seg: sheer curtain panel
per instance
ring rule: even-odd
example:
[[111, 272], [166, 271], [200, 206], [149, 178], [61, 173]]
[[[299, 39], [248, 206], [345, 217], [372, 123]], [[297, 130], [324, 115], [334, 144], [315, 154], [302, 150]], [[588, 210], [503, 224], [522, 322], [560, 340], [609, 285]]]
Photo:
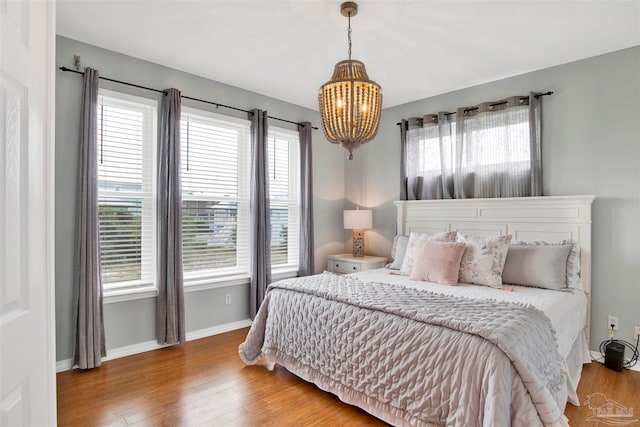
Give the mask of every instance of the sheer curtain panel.
[[269, 187], [267, 173], [267, 152], [268, 120], [266, 111], [256, 109], [250, 114], [251, 126], [251, 175], [250, 189], [251, 253], [250, 311], [250, 315], [253, 320], [265, 296], [267, 287], [271, 281], [271, 262], [269, 202]]
[[99, 73], [96, 69], [85, 68], [80, 133], [79, 180], [77, 205], [75, 258], [73, 303], [74, 317], [74, 340], [73, 365], [81, 369], [91, 369], [101, 365], [101, 358], [106, 356], [103, 315], [103, 299], [100, 260], [100, 250], [98, 208], [97, 161], [97, 120]]
[[441, 199], [453, 199], [454, 190], [453, 185], [455, 137], [455, 125], [451, 113], [428, 114], [421, 118], [412, 118], [407, 121], [407, 132], [405, 148], [405, 169], [407, 186], [406, 191], [408, 200]]
[[300, 224], [299, 269], [298, 276], [305, 276], [314, 274], [315, 269], [314, 256], [314, 237], [313, 228], [314, 224], [313, 215], [313, 185], [312, 154], [312, 126], [310, 122], [304, 122], [298, 126], [299, 133], [300, 155], [300, 189], [301, 193], [300, 200]]
[[402, 174], [406, 174], [406, 199], [480, 198], [538, 196], [542, 194], [541, 171], [541, 102], [539, 96], [533, 93], [528, 96], [517, 96], [498, 101], [483, 103], [477, 106], [460, 108], [454, 113], [441, 112], [407, 120], [404, 142], [404, 166]]
[[185, 341], [185, 325], [182, 253], [182, 211], [180, 168], [180, 138], [181, 100], [180, 91], [172, 88], [167, 91], [163, 97], [162, 114], [158, 153], [158, 199], [157, 203], [158, 251], [158, 265], [157, 332], [158, 342], [162, 344], [177, 344]]

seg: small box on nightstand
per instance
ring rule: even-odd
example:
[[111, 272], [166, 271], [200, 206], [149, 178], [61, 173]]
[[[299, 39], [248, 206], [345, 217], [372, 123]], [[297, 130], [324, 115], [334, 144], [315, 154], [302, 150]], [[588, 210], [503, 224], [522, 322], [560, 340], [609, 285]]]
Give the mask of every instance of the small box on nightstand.
[[354, 273], [356, 272], [380, 268], [385, 266], [387, 262], [387, 258], [384, 257], [372, 256], [355, 257], [351, 254], [345, 253], [343, 254], [330, 255], [328, 258], [327, 269], [328, 271], [340, 274]]

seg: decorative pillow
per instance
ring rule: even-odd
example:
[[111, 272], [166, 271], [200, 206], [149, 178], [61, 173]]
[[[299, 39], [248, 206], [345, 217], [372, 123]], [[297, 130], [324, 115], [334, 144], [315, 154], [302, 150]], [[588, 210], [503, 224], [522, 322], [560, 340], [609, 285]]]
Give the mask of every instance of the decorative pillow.
[[466, 249], [461, 261], [459, 280], [462, 283], [467, 283], [483, 285], [498, 288], [502, 288], [502, 272], [512, 236], [511, 235], [494, 238], [486, 238], [470, 236], [459, 233], [456, 241], [465, 243]]
[[559, 290], [567, 288], [567, 262], [572, 247], [571, 243], [566, 245], [510, 245], [502, 274], [502, 281], [506, 284], [528, 286]]
[[425, 240], [438, 241], [455, 242], [457, 231], [453, 231], [449, 232], [445, 232], [433, 234], [420, 233], [410, 232], [409, 240], [400, 271], [401, 274], [406, 275], [410, 275], [414, 262], [415, 256], [419, 243]]
[[413, 280], [425, 281], [451, 285], [457, 285], [461, 259], [465, 251], [465, 244], [461, 242], [446, 242], [425, 240], [420, 242], [419, 246], [416, 252], [415, 259], [409, 278]]
[[512, 246], [562, 246], [569, 245], [571, 246], [566, 263], [566, 287], [573, 289], [583, 289], [582, 283], [580, 277], [580, 248], [578, 242], [572, 239], [568, 239], [553, 243], [542, 241], [534, 241], [530, 242], [518, 241], [513, 241]]
[[409, 236], [397, 235], [394, 237], [394, 241], [391, 256], [393, 258], [393, 262], [388, 265], [387, 268], [392, 269], [399, 270], [402, 266], [409, 240]]

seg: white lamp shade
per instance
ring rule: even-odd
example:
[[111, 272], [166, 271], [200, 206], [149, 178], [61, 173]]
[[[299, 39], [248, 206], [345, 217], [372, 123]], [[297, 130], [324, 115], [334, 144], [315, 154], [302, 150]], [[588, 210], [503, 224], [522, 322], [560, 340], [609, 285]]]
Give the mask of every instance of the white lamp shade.
[[344, 229], [372, 229], [372, 210], [345, 210], [343, 215], [344, 223]]

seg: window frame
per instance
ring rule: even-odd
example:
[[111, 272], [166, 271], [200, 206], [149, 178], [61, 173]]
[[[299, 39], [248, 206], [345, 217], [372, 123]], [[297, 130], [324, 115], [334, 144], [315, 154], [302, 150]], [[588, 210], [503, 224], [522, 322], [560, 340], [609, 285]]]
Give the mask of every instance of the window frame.
[[[268, 159], [269, 157], [269, 141], [279, 137], [285, 139], [289, 144], [288, 157], [288, 199], [282, 199], [270, 200], [269, 210], [271, 210], [273, 205], [287, 205], [288, 216], [287, 225], [294, 224], [294, 228], [288, 226], [288, 234], [287, 263], [283, 264], [273, 265], [272, 259], [272, 275], [279, 273], [285, 274], [299, 270], [299, 247], [301, 214], [300, 165], [300, 151], [299, 132], [275, 126], [269, 126], [267, 140]], [[273, 234], [273, 225], [271, 228]], [[267, 171], [269, 175], [269, 167]]]
[[[150, 113], [149, 122], [144, 128], [149, 131], [145, 141], [143, 158], [146, 162], [143, 167], [148, 176], [150, 191], [146, 191], [143, 198], [140, 193], [130, 192], [132, 197], [146, 199], [150, 205], [145, 208], [143, 215], [147, 222], [141, 228], [150, 232], [143, 237], [143, 246], [150, 254], [145, 253], [144, 257], [151, 256], [151, 262], [146, 275], [138, 280], [120, 282], [116, 285], [103, 285], [104, 304], [154, 297], [158, 294], [157, 281], [157, 145], [159, 134], [159, 122], [160, 106], [158, 100], [107, 89], [99, 89], [99, 106], [105, 97], [125, 104], [130, 103], [149, 108]], [[296, 276], [299, 268], [299, 257], [300, 185], [299, 132], [275, 126], [269, 126], [269, 137], [274, 131], [279, 135], [284, 135], [295, 149], [289, 151], [289, 165], [296, 165], [288, 173], [289, 184], [295, 183], [295, 187], [289, 189], [289, 199], [275, 201], [276, 205], [286, 205], [289, 213], [288, 223], [291, 224], [294, 216], [295, 229], [290, 228], [289, 233], [294, 230], [295, 239], [288, 238], [288, 260], [286, 264], [272, 266], [272, 280], [278, 280]], [[251, 151], [251, 129], [249, 120], [215, 113], [207, 110], [182, 106], [182, 115], [189, 114], [245, 127], [247, 131], [244, 149], [239, 150], [238, 171], [239, 192], [236, 200], [239, 218], [241, 210], [246, 210], [246, 222], [243, 226], [239, 221], [237, 228], [247, 230], [246, 249], [239, 248], [236, 253], [248, 253], [250, 241], [249, 233], [250, 215], [249, 209], [251, 166], [250, 161]], [[221, 269], [217, 272], [207, 271], [184, 274], [184, 293], [202, 290], [250, 284], [249, 262], [247, 258], [246, 269]], [[182, 194], [182, 200], [212, 200], [229, 202], [233, 199], [211, 196], [191, 196]], [[130, 194], [120, 191], [98, 190], [98, 198], [112, 196], [122, 197]], [[246, 188], [245, 197], [240, 194], [240, 187]], [[96, 143], [100, 144], [100, 135]]]
[[[99, 113], [106, 97], [112, 105], [136, 107], [144, 113], [149, 115], [145, 120], [143, 130], [145, 136], [143, 140], [142, 170], [143, 174], [141, 185], [143, 190], [139, 192], [131, 191], [101, 190], [98, 183], [98, 211], [101, 198], [106, 197], [120, 198], [127, 197], [141, 199], [141, 208], [142, 212], [141, 223], [141, 279], [102, 284], [103, 296], [106, 302], [111, 302], [153, 296], [157, 295], [157, 209], [156, 205], [157, 185], [157, 148], [159, 104], [157, 100], [106, 89], [100, 88], [98, 92], [98, 107]], [[101, 145], [101, 135], [97, 135], [96, 143]], [[151, 259], [145, 269], [144, 259]], [[101, 275], [102, 273], [102, 247], [101, 249]], [[100, 160], [98, 157], [98, 169]]]
[[[235, 202], [237, 207], [237, 233], [244, 233], [238, 235], [236, 242], [243, 240], [242, 246], [236, 246], [236, 267], [202, 270], [195, 272], [187, 272], [183, 273], [185, 292], [190, 291], [244, 284], [249, 283], [249, 260], [240, 254], [249, 254], [249, 222], [250, 214], [249, 210], [250, 172], [250, 155], [251, 137], [249, 120], [219, 114], [205, 110], [189, 107], [182, 107], [181, 122], [185, 114], [223, 124], [227, 123], [246, 132], [246, 137], [238, 142], [238, 192], [235, 198], [204, 195], [195, 196], [182, 194], [182, 201], [208, 201]], [[185, 135], [181, 135], [181, 145], [185, 140]], [[243, 226], [241, 221], [244, 217], [247, 223]], [[183, 252], [183, 267], [184, 265], [184, 250]], [[244, 258], [244, 265], [241, 264]]]

